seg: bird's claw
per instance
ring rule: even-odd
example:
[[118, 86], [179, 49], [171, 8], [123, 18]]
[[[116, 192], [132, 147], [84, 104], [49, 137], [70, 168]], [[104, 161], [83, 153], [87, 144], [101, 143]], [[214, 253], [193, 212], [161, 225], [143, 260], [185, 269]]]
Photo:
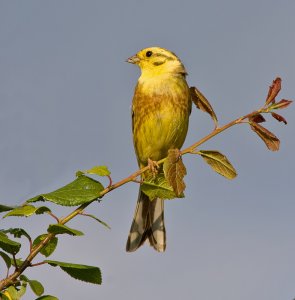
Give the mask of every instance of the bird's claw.
[[152, 160], [149, 157], [148, 160], [148, 166], [154, 178], [157, 175], [159, 167], [160, 167], [158, 163], [157, 162]]

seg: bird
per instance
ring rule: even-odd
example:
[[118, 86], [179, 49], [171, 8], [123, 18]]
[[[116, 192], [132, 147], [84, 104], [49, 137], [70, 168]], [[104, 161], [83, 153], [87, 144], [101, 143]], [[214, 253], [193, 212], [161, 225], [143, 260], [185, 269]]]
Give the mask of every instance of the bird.
[[[138, 66], [141, 70], [141, 74], [135, 87], [132, 103], [132, 124], [133, 142], [139, 169], [149, 165], [155, 177], [157, 175], [154, 169], [158, 169], [159, 167], [156, 162], [167, 156], [169, 149], [180, 149], [184, 143], [187, 133], [192, 104], [190, 90], [186, 80], [187, 73], [183, 64], [176, 54], [164, 48], [158, 47], [151, 47], [140, 50], [137, 54], [127, 59], [127, 62]], [[137, 203], [133, 220], [127, 242], [126, 247], [126, 252], [132, 252], [138, 249], [147, 240], [154, 249], [159, 252], [164, 252], [166, 248], [166, 231], [164, 221], [164, 199], [157, 198], [152, 200], [139, 189]], [[145, 174], [142, 174], [142, 179], [144, 182]]]

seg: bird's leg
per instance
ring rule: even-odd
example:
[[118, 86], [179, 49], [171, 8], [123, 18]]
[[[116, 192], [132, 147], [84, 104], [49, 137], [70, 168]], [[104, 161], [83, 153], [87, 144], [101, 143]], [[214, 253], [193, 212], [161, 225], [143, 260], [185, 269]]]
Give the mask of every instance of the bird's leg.
[[157, 162], [152, 160], [149, 157], [148, 160], [148, 166], [154, 178], [157, 175], [159, 167], [160, 167], [158, 163]]

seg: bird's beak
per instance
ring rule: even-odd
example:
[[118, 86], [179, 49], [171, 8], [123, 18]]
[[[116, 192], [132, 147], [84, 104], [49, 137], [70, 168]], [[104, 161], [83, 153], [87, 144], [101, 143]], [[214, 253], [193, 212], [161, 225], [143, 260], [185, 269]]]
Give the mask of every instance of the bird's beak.
[[140, 60], [138, 56], [136, 55], [129, 57], [126, 61], [126, 62], [134, 64], [138, 64]]

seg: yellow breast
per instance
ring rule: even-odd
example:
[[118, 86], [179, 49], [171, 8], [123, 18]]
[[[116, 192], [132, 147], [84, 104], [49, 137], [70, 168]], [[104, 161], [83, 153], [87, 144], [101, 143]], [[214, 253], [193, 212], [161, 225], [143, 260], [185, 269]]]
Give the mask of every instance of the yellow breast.
[[191, 102], [189, 89], [184, 76], [179, 74], [176, 75], [166, 74], [149, 77], [145, 77], [141, 76], [136, 87], [132, 107], [133, 141], [139, 164], [146, 165], [148, 158], [154, 160], [158, 160], [167, 156], [168, 150], [172, 148], [181, 148], [185, 139], [187, 133], [189, 116], [191, 108]]

